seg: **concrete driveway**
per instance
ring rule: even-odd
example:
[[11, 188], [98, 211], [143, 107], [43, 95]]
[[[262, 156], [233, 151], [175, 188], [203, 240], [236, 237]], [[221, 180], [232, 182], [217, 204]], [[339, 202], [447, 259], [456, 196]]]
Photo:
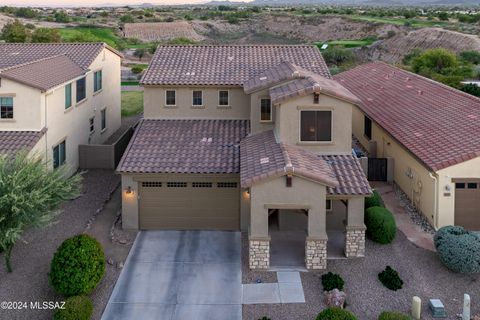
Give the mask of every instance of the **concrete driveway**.
[[140, 319], [145, 320], [153, 319], [172, 320], [189, 319], [207, 320], [242, 319], [241, 252], [241, 236], [239, 232], [205, 231], [142, 231], [138, 235], [101, 319], [106, 320]]

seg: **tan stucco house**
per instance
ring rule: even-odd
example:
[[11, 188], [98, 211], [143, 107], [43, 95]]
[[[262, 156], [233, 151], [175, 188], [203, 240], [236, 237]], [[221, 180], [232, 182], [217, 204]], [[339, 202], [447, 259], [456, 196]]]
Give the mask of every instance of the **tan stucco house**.
[[23, 150], [44, 156], [53, 168], [67, 163], [73, 173], [78, 168], [78, 148], [79, 144], [102, 143], [119, 128], [121, 119], [120, 100], [120, 72], [121, 54], [102, 43], [24, 44], [5, 44], [0, 44], [0, 154], [13, 153]]
[[353, 133], [363, 146], [370, 151], [372, 157], [394, 157], [394, 181], [436, 229], [448, 225], [459, 225], [469, 229], [480, 230], [480, 99], [437, 82], [381, 62], [376, 62], [360, 66], [337, 75], [334, 78], [358, 97], [361, 101], [353, 110]]
[[306, 268], [321, 269], [326, 267], [328, 242], [327, 227], [330, 219], [340, 218], [344, 235], [344, 252], [347, 257], [362, 257], [365, 249], [364, 200], [372, 191], [357, 159], [352, 154], [352, 111], [359, 100], [332, 78], [319, 51], [315, 46], [295, 45], [242, 45], [220, 46], [201, 45], [197, 46], [159, 46], [148, 69], [141, 80], [144, 87], [144, 115], [117, 169], [122, 176], [122, 219], [124, 228], [143, 229], [185, 229], [240, 230], [249, 231], [249, 263], [251, 269], [268, 269], [270, 264], [270, 234], [273, 216], [284, 225], [294, 224], [301, 217], [305, 223], [302, 227]]

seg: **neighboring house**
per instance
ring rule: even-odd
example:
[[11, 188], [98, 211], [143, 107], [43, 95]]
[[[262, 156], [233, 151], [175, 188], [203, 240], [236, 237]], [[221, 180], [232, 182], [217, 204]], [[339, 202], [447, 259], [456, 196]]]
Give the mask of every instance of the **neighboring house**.
[[353, 111], [353, 133], [366, 148], [374, 145], [372, 157], [394, 157], [394, 181], [402, 189], [412, 202], [426, 217], [435, 228], [450, 225], [459, 225], [471, 229], [480, 230], [480, 99], [442, 84], [381, 62], [377, 62], [360, 66], [333, 77], [363, 101]]
[[144, 115], [117, 169], [122, 176], [123, 227], [137, 229], [201, 229], [249, 231], [250, 268], [254, 269], [269, 268], [270, 232], [275, 220], [285, 228], [300, 222], [305, 246], [305, 262], [308, 269], [321, 269], [326, 267], [328, 225], [337, 220], [341, 224], [345, 254], [349, 257], [364, 256], [364, 199], [371, 191], [360, 164], [352, 154], [352, 110], [358, 99], [332, 79], [319, 51], [315, 46], [293, 45], [202, 46], [159, 46], [141, 82], [144, 87]]
[[0, 44], [0, 153], [10, 153], [24, 150], [45, 156], [53, 168], [67, 163], [73, 172], [78, 168], [78, 145], [103, 142], [120, 127], [120, 71], [121, 55], [115, 50], [102, 43], [63, 44]]

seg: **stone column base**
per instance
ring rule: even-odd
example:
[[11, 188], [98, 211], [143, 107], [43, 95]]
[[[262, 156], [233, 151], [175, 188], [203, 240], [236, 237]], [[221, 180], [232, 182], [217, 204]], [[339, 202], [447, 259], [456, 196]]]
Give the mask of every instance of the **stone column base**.
[[365, 234], [366, 226], [346, 226], [346, 232], [345, 251], [345, 255], [347, 258], [360, 257], [365, 257]]
[[265, 270], [269, 268], [270, 264], [270, 252], [269, 247], [270, 241], [265, 239], [259, 240], [249, 239], [249, 265], [250, 269], [255, 270]]
[[305, 252], [305, 261], [307, 269], [316, 270], [321, 270], [326, 269], [327, 265], [327, 239], [308, 239], [308, 237], [306, 241]]

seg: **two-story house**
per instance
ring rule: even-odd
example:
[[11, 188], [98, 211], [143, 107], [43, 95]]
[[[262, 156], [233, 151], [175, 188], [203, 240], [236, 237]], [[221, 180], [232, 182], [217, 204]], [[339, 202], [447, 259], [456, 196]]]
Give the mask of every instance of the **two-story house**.
[[252, 269], [267, 269], [269, 265], [272, 219], [285, 226], [293, 225], [304, 217], [305, 264], [310, 269], [326, 268], [327, 248], [327, 226], [329, 217], [342, 216], [346, 257], [365, 256], [364, 199], [371, 191], [360, 165], [352, 153], [352, 108], [359, 100], [333, 79], [318, 49], [314, 46], [298, 45], [247, 45], [203, 46], [159, 46], [148, 69], [141, 80], [144, 87], [144, 118], [139, 125], [117, 169], [122, 176], [123, 227], [137, 229], [185, 229], [242, 230], [249, 232], [249, 264]]
[[48, 160], [48, 165], [54, 168], [67, 163], [72, 173], [78, 168], [78, 144], [101, 143], [119, 128], [121, 119], [120, 102], [120, 72], [121, 54], [103, 43], [20, 44], [0, 44], [0, 154], [13, 153], [23, 150], [43, 156]]

